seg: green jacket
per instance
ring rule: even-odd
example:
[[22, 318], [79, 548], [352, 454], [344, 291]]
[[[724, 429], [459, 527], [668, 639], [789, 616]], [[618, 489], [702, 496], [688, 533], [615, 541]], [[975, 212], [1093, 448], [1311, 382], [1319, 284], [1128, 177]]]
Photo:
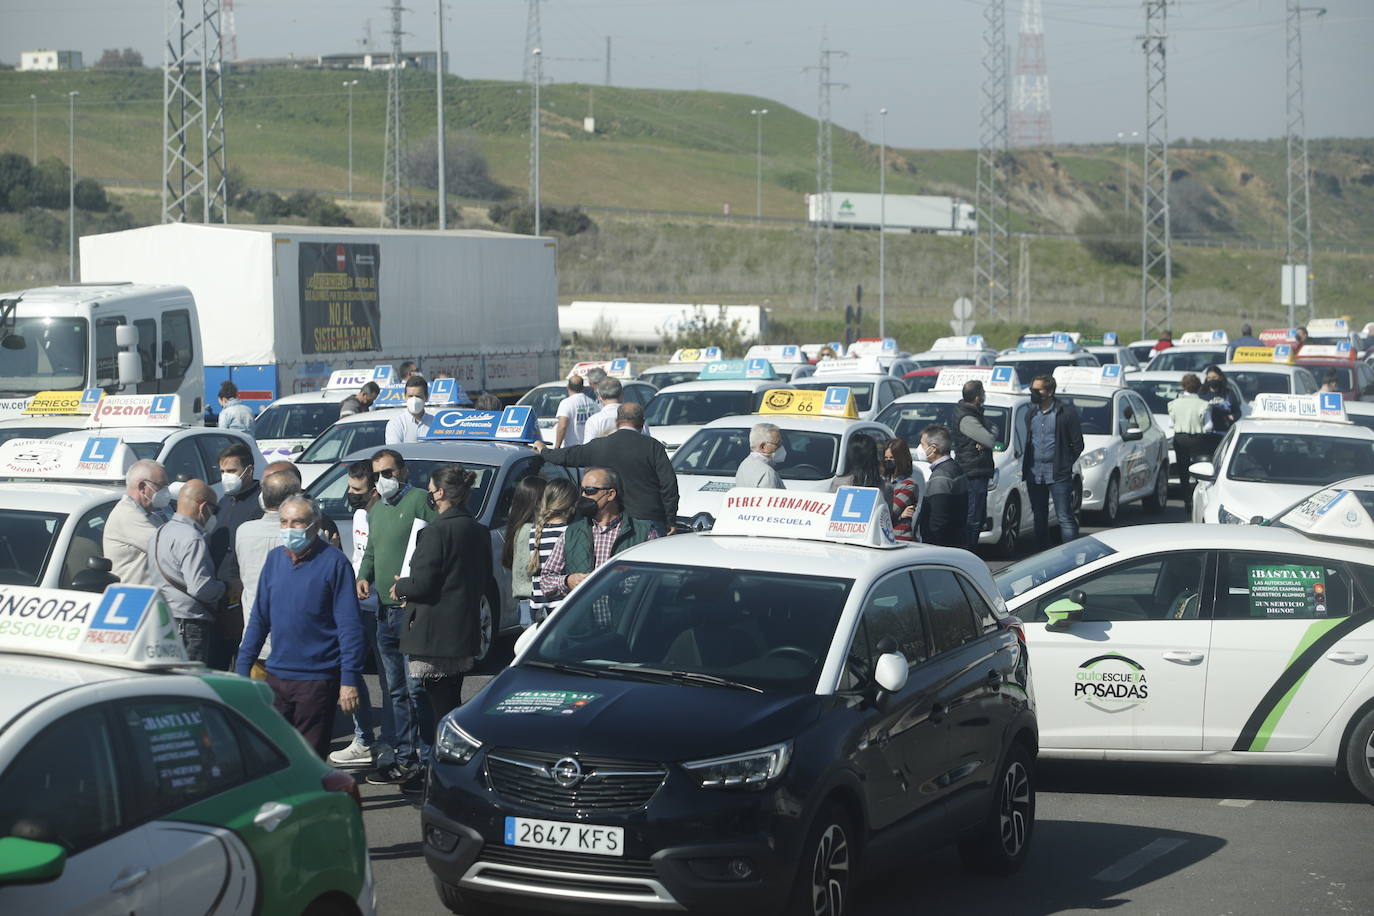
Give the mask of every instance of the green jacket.
[[[579, 573], [590, 574], [595, 568], [591, 521], [586, 518], [580, 518], [570, 523], [564, 533], [564, 575]], [[612, 556], [630, 547], [648, 540], [654, 523], [638, 519], [632, 519], [627, 515], [622, 515], [621, 526], [613, 545]]]
[[431, 523], [439, 516], [428, 504], [426, 490], [411, 485], [393, 505], [379, 498], [368, 512], [369, 526], [368, 540], [357, 577], [369, 581], [381, 604], [390, 607], [398, 604], [390, 598], [390, 589], [400, 572], [415, 518]]

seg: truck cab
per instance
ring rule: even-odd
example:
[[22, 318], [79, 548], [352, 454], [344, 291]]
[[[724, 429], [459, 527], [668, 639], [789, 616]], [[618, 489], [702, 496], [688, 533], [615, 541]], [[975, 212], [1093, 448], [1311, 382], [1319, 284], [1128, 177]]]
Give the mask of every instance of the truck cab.
[[[110, 394], [179, 394], [183, 423], [199, 423], [202, 407], [203, 370], [196, 302], [186, 287], [127, 283], [73, 283], [0, 294], [0, 404], [18, 403], [43, 391], [80, 391], [96, 387]], [[17, 415], [23, 408], [1, 412], [0, 416]]]

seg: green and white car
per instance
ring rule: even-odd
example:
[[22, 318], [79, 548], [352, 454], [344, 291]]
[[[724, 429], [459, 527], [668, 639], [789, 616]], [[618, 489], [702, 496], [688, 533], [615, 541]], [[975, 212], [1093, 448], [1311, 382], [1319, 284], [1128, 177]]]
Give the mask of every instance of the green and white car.
[[0, 777], [0, 913], [293, 914], [368, 916], [375, 912], [375, 896], [357, 790], [352, 777], [329, 768], [274, 709], [266, 684], [188, 663], [173, 621], [153, 588], [115, 585], [102, 594], [4, 585], [0, 587]]

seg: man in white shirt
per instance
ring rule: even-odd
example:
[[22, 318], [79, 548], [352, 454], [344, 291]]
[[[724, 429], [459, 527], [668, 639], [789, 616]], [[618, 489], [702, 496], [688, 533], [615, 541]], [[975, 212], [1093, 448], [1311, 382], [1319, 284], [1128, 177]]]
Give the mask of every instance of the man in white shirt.
[[152, 533], [166, 521], [167, 517], [157, 512], [171, 503], [167, 475], [163, 465], [150, 459], [136, 461], [126, 474], [126, 492], [111, 512], [104, 527], [102, 552], [111, 562], [111, 571], [123, 585], [148, 585], [150, 581], [146, 548]]
[[763, 422], [754, 425], [750, 432], [750, 453], [744, 458], [736, 472], [735, 486], [751, 488], [786, 488], [775, 465], [785, 459], [786, 452], [782, 445], [781, 429], [775, 424]]
[[567, 385], [568, 395], [560, 403], [556, 412], [557, 420], [554, 444], [556, 448], [577, 446], [585, 442], [585, 429], [587, 421], [598, 409], [598, 403], [585, 393], [585, 385], [581, 376], [576, 374], [569, 377]]
[[[614, 432], [617, 427], [617, 411], [622, 401], [623, 385], [618, 379], [608, 377], [598, 384], [597, 389], [602, 407], [586, 421], [583, 440], [588, 442]], [[651, 435], [647, 422], [641, 431], [645, 435]]]
[[385, 445], [419, 442], [432, 426], [433, 418], [424, 408], [430, 394], [427, 380], [419, 374], [411, 374], [405, 384], [405, 408], [389, 420], [385, 432]]

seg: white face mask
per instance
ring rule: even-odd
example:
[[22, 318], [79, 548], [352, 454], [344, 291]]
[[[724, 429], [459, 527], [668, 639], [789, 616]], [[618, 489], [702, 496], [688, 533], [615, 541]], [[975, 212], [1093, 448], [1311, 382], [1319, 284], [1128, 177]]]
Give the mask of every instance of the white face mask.
[[787, 457], [787, 451], [784, 446], [780, 446], [771, 454], [771, 462], [778, 466], [785, 461]]
[[165, 509], [170, 504], [172, 495], [169, 487], [163, 487], [156, 490], [151, 499], [151, 510], [158, 511]]
[[926, 449], [923, 444], [918, 444], [914, 450], [914, 456], [917, 461], [922, 462], [929, 462], [929, 457]]
[[239, 492], [243, 486], [243, 480], [237, 473], [225, 471], [221, 475], [221, 482], [225, 495], [231, 496]]
[[400, 482], [393, 477], [378, 476], [376, 487], [380, 496], [389, 502], [396, 494], [400, 488]]
[[425, 401], [419, 397], [412, 396], [406, 399], [406, 409], [413, 415], [418, 415], [424, 412], [425, 405]]

